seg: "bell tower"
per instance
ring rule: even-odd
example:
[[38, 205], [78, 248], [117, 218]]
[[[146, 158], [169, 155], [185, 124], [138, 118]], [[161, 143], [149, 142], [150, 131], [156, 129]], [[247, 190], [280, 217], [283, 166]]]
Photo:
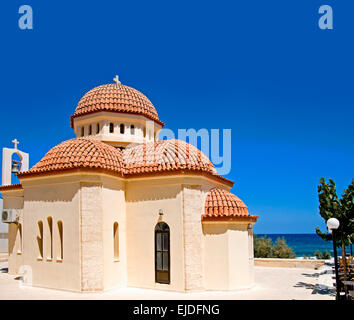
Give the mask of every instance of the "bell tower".
[[[3, 148], [2, 167], [2, 185], [11, 185], [11, 174], [29, 170], [28, 169], [29, 165], [29, 154], [21, 151], [17, 148], [18, 142], [16, 138], [11, 142], [14, 143], [14, 148]], [[13, 154], [17, 154], [20, 158], [20, 161], [12, 160]]]

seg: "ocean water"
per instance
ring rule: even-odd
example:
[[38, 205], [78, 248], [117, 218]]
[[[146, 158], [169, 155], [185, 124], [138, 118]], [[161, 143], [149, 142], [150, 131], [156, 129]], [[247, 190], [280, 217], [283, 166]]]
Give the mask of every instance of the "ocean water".
[[[314, 252], [318, 250], [322, 252], [326, 250], [330, 252], [333, 258], [333, 245], [332, 241], [325, 241], [320, 238], [317, 234], [257, 234], [258, 237], [266, 236], [272, 239], [273, 243], [275, 243], [276, 239], [280, 237], [281, 239], [283, 236], [288, 246], [293, 249], [297, 257], [303, 257], [304, 255], [309, 256], [314, 256]], [[337, 254], [341, 257], [341, 248], [337, 248]], [[350, 253], [350, 249], [349, 246], [346, 250], [347, 253]]]

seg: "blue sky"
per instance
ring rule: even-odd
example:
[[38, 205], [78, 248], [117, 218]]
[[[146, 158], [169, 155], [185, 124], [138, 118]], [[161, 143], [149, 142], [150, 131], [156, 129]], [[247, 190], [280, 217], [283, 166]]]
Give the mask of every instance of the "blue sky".
[[[19, 148], [30, 153], [30, 166], [34, 165], [53, 146], [74, 136], [70, 124], [70, 116], [81, 96], [94, 86], [111, 82], [115, 74], [119, 74], [122, 83], [135, 87], [150, 98], [167, 127], [177, 132], [178, 128], [232, 128], [232, 169], [227, 178], [236, 181], [232, 191], [245, 201], [252, 213], [260, 216], [254, 232], [263, 233], [312, 233], [317, 225], [324, 226], [318, 211], [317, 188], [319, 177], [334, 178], [340, 194], [353, 178], [354, 146], [353, 120], [354, 116], [353, 86], [354, 66], [353, 21], [354, 3], [349, 1], [318, 1], [312, 0], [282, 1], [65, 1], [58, 2], [31, 0], [25, 2], [12, 0], [2, 4], [0, 14], [1, 50], [0, 104], [2, 133], [0, 137], [0, 147], [12, 147], [11, 140], [16, 137], [20, 142]], [[18, 7], [24, 4], [32, 5], [34, 13], [34, 29], [25, 31], [18, 29]], [[318, 8], [324, 4], [332, 5], [334, 14], [334, 30], [320, 30], [318, 26]]]

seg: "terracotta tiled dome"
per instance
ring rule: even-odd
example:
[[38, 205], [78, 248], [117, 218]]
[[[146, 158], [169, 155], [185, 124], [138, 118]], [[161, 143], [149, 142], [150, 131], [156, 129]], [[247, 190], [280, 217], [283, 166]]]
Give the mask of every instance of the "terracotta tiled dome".
[[58, 171], [81, 168], [101, 169], [122, 174], [124, 173], [124, 167], [122, 151], [102, 142], [95, 140], [91, 140], [83, 138], [78, 138], [65, 141], [49, 150], [45, 156], [35, 165], [28, 171], [23, 173], [19, 173], [18, 176], [40, 173], [45, 173], [54, 171]]
[[192, 145], [180, 140], [173, 139], [156, 142], [152, 142], [144, 144], [140, 144], [135, 146], [126, 148], [123, 152], [126, 169], [126, 174], [156, 173], [166, 171], [184, 170], [189, 171], [200, 171], [216, 175], [217, 171], [211, 161], [202, 152]]
[[115, 84], [107, 84], [96, 87], [86, 93], [79, 102], [74, 113], [71, 117], [71, 125], [74, 118], [87, 114], [103, 111], [137, 114], [146, 116], [149, 119], [163, 125], [163, 124], [159, 119], [156, 109], [147, 97], [137, 90], [128, 86], [114, 83]]
[[203, 218], [224, 217], [241, 217], [258, 218], [249, 214], [248, 209], [244, 202], [235, 195], [223, 189], [219, 188], [213, 188], [208, 192], [205, 203], [205, 209], [204, 213]]
[[71, 169], [100, 169], [126, 177], [151, 174], [156, 175], [179, 171], [180, 172], [189, 172], [206, 174], [210, 177], [228, 185], [233, 185], [233, 182], [218, 175], [213, 163], [202, 152], [192, 145], [180, 140], [167, 140], [136, 145], [127, 147], [123, 151], [108, 144], [94, 139], [82, 138], [77, 138], [65, 141], [54, 147], [35, 165], [28, 171], [19, 173], [18, 177], [42, 174], [60, 173], [61, 171]]

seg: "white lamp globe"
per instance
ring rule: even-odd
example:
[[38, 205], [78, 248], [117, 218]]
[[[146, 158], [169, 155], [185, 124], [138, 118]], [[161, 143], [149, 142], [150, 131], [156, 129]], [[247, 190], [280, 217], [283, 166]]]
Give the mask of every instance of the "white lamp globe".
[[329, 220], [328, 218], [327, 225], [328, 229], [330, 230], [334, 230], [338, 229], [338, 228], [340, 224], [338, 219], [334, 218], [330, 218]]

